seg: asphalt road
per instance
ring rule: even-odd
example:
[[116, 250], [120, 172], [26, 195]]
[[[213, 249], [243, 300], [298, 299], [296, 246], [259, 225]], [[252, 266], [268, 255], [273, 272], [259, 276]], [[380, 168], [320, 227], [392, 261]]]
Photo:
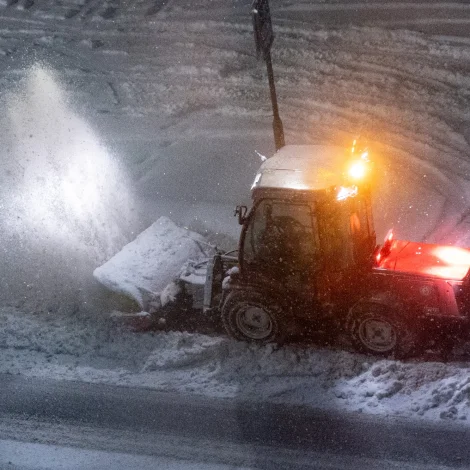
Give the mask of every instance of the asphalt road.
[[[468, 468], [470, 464], [469, 428], [455, 425], [418, 423], [404, 420], [390, 419], [288, 406], [239, 403], [231, 400], [211, 399], [158, 392], [151, 390], [81, 383], [32, 379], [0, 374], [0, 465], [11, 461], [11, 443], [23, 442], [26, 455], [30, 444], [123, 453], [130, 455], [176, 459], [196, 463], [267, 469], [308, 468], [322, 469], [399, 468]], [[57, 468], [47, 466], [47, 451], [37, 453], [46, 456], [46, 461], [30, 468]]]

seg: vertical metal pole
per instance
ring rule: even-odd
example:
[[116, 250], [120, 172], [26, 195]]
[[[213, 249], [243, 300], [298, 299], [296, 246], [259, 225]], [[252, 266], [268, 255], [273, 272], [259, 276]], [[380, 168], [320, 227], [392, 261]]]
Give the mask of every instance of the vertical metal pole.
[[277, 97], [275, 87], [273, 70], [271, 58], [270, 51], [268, 50], [265, 57], [267, 68], [271, 100], [272, 104], [273, 114], [273, 127], [275, 146], [277, 151], [285, 145], [283, 126], [279, 113], [277, 101]]

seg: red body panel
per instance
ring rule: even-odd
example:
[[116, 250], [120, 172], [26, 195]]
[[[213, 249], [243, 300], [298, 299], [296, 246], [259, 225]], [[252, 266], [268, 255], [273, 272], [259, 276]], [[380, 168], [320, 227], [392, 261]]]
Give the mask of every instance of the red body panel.
[[437, 277], [450, 280], [462, 280], [467, 273], [470, 267], [470, 249], [442, 245], [422, 243], [399, 240], [394, 240], [391, 245], [390, 253], [382, 258], [378, 257], [377, 262], [378, 267], [385, 269]]

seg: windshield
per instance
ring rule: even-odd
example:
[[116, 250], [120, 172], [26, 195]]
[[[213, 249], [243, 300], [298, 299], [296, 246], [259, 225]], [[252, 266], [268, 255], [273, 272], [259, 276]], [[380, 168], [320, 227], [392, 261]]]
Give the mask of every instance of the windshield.
[[0, 0], [0, 434], [0, 469], [99, 468], [355, 468], [470, 468], [469, 424], [470, 420], [470, 170], [470, 2], [463, 0]]
[[249, 217], [249, 222], [247, 226], [244, 241], [244, 254], [246, 262], [263, 262], [263, 257], [267, 263], [286, 255], [286, 251], [290, 251], [292, 256], [297, 256], [301, 258], [318, 256], [320, 249], [316, 219], [309, 204], [291, 203], [287, 201], [264, 199], [254, 207]]

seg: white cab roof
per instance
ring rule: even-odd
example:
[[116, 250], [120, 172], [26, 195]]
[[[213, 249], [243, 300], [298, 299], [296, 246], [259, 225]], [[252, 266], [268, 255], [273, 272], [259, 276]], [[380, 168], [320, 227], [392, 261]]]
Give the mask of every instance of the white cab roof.
[[342, 147], [325, 145], [288, 145], [279, 150], [274, 156], [268, 159], [261, 165], [252, 188], [278, 188], [308, 190], [318, 190], [342, 184], [345, 165], [350, 155], [349, 150]]

